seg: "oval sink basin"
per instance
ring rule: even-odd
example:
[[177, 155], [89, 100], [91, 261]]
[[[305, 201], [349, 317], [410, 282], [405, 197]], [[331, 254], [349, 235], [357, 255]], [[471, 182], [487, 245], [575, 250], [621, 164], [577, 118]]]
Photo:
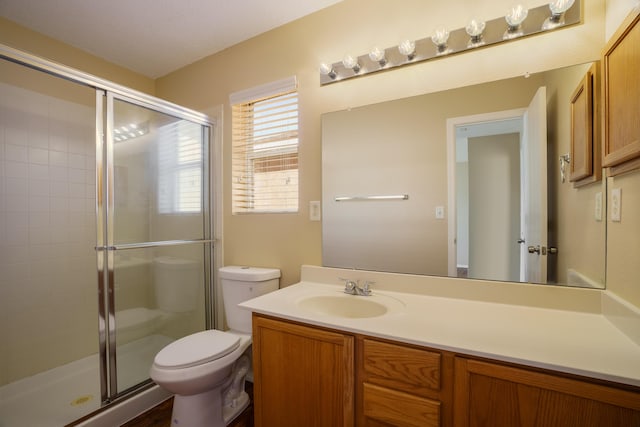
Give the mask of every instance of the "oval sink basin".
[[298, 307], [320, 314], [348, 318], [364, 318], [381, 316], [387, 313], [388, 309], [385, 305], [369, 299], [371, 297], [344, 295], [322, 295], [306, 297], [297, 302]]

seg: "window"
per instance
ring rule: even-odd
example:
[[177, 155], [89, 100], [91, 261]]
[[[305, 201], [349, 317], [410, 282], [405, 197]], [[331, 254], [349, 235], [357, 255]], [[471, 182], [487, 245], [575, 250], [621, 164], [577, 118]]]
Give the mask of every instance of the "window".
[[232, 210], [234, 214], [249, 213], [298, 212], [298, 98], [296, 88], [295, 77], [238, 93], [231, 96], [232, 106], [233, 137], [232, 168]]
[[160, 214], [171, 214], [200, 213], [202, 209], [202, 182], [203, 154], [201, 126], [196, 124], [181, 120], [163, 126], [158, 129], [158, 210]]

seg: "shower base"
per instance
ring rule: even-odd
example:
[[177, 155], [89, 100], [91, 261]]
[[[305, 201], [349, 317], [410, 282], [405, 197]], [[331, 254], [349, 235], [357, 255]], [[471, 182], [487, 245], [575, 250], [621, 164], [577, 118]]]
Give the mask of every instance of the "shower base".
[[[98, 409], [101, 403], [99, 372], [99, 356], [96, 354], [17, 381], [0, 387], [0, 427], [40, 427], [63, 426]], [[163, 335], [151, 335], [126, 344], [118, 348], [118, 389], [124, 390], [146, 380], [155, 354], [173, 340]]]

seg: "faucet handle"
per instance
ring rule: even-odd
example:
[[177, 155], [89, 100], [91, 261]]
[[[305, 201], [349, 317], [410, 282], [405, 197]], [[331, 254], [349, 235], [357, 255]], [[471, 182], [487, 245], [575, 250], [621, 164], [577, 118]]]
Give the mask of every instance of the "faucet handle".
[[357, 286], [357, 282], [352, 279], [340, 278], [338, 279], [344, 282], [345, 282], [345, 287], [344, 292], [347, 293], [353, 293]]
[[373, 281], [367, 281], [369, 280], [365, 281], [363, 287], [362, 286], [363, 295], [370, 295], [371, 293], [370, 285], [372, 285], [376, 283]]

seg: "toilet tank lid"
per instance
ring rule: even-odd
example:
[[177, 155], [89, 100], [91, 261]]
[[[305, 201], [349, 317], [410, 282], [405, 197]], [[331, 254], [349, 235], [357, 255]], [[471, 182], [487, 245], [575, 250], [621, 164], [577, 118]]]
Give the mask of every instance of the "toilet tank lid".
[[227, 266], [219, 269], [219, 275], [221, 279], [226, 279], [246, 281], [264, 281], [279, 278], [281, 274], [279, 269], [242, 266]]

